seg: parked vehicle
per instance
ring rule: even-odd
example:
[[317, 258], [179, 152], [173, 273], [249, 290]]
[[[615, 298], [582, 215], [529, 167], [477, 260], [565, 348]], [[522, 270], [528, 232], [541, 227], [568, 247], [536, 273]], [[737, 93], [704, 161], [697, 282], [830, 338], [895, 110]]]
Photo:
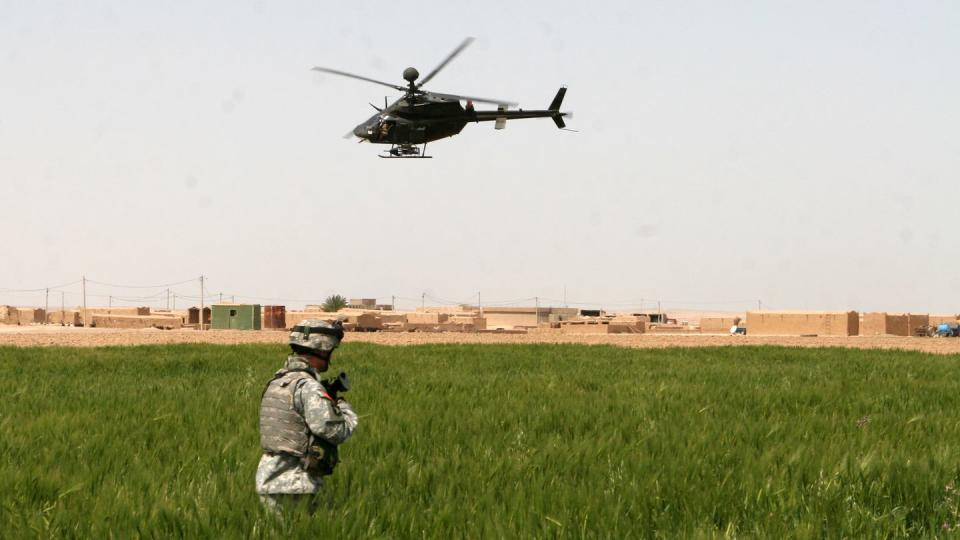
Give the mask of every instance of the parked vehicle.
[[960, 324], [942, 323], [936, 327], [935, 336], [938, 337], [960, 337]]

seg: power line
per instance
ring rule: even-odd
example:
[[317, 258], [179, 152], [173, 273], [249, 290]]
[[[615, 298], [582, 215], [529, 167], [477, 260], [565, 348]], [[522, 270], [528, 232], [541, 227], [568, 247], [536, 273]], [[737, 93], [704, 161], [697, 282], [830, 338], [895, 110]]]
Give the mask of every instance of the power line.
[[426, 298], [429, 298], [440, 303], [450, 305], [460, 305], [469, 304], [471, 300], [473, 300], [476, 296], [472, 296], [465, 301], [456, 301], [440, 298], [431, 294], [426, 294]]
[[237, 298], [270, 301], [292, 302], [313, 303], [321, 303], [325, 300], [319, 298], [303, 299], [281, 298], [275, 297], [263, 297], [243, 295], [224, 292], [223, 296], [231, 296]]
[[123, 285], [113, 284], [89, 279], [85, 280], [90, 283], [118, 288], [127, 288], [131, 289], [140, 288], [163, 288], [195, 282], [197, 278], [192, 278], [187, 280], [171, 283], [156, 285]]
[[0, 288], [0, 292], [40, 292], [49, 289], [51, 290], [58, 289], [75, 285], [82, 281], [78, 280], [72, 282], [60, 285], [47, 287], [43, 287], [30, 289], [20, 289], [4, 288]]

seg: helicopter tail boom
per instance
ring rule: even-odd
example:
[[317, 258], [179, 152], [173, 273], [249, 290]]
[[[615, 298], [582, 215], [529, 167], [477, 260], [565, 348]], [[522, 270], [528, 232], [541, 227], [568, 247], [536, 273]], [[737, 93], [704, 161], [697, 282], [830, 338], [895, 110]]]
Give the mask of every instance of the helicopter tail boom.
[[571, 113], [563, 112], [559, 110], [567, 89], [566, 87], [561, 87], [546, 110], [522, 110], [513, 111], [501, 106], [495, 111], [475, 111], [468, 109], [469, 120], [478, 122], [485, 121], [495, 121], [497, 124], [497, 129], [502, 129], [507, 119], [546, 118], [551, 118], [559, 129], [564, 129], [566, 126], [563, 117], [572, 115]]

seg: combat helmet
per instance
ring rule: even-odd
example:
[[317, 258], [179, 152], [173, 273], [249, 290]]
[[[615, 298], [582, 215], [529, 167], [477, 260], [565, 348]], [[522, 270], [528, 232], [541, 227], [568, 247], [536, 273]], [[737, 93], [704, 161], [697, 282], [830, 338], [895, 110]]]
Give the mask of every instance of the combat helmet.
[[332, 323], [319, 319], [303, 319], [292, 328], [289, 338], [289, 344], [295, 350], [299, 348], [321, 352], [330, 352], [339, 346], [344, 334], [342, 323], [339, 319]]

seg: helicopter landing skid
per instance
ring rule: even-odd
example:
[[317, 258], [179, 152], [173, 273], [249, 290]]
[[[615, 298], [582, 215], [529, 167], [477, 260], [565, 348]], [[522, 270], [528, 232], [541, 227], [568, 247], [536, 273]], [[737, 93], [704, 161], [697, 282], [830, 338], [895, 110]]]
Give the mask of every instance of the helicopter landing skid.
[[426, 143], [424, 143], [422, 150], [419, 146], [407, 144], [396, 145], [392, 145], [388, 152], [379, 154], [377, 155], [382, 158], [417, 158], [421, 159], [426, 158], [432, 158], [432, 156], [425, 155]]

